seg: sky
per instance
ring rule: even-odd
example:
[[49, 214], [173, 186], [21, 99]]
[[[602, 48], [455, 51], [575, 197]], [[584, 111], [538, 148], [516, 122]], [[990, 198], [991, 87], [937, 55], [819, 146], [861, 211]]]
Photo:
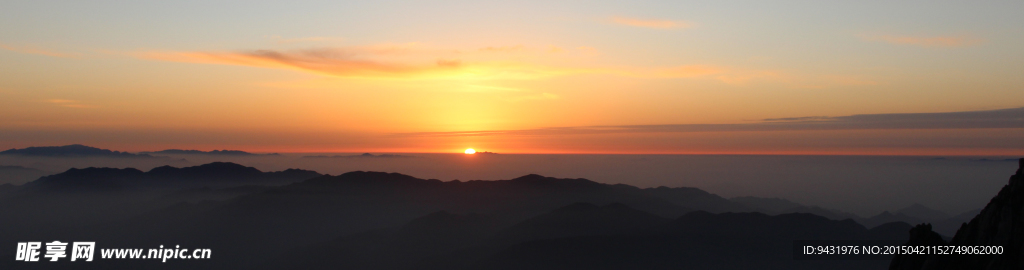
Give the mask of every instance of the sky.
[[257, 152], [461, 152], [465, 148], [504, 153], [786, 154], [865, 155], [1024, 155], [1024, 66], [1024, 1], [372, 1], [4, 1], [0, 14], [0, 149], [77, 143], [131, 152], [167, 149], [236, 149]]

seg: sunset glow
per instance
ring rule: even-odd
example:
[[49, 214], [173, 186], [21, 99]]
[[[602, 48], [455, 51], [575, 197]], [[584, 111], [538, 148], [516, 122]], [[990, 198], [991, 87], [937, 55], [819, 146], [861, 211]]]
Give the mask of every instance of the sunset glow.
[[[755, 0], [740, 4], [667, 2], [632, 3], [600, 1], [595, 5], [564, 2], [461, 2], [359, 3], [341, 2], [295, 4], [271, 1], [248, 6], [214, 5], [197, 12], [168, 3], [62, 3], [57, 5], [29, 2], [4, 7], [0, 16], [0, 149], [78, 143], [128, 151], [144, 151], [170, 148], [297, 152], [450, 152], [466, 142], [501, 153], [652, 153], [863, 154], [900, 155], [916, 153], [947, 155], [1024, 154], [1024, 125], [1011, 113], [992, 126], [933, 124], [977, 112], [1024, 107], [1023, 38], [1019, 33], [1021, 2], [919, 6], [911, 3], [812, 3], [815, 13]], [[832, 127], [790, 126], [789, 122], [831, 119]], [[892, 115], [910, 123], [893, 124], [878, 120]]]

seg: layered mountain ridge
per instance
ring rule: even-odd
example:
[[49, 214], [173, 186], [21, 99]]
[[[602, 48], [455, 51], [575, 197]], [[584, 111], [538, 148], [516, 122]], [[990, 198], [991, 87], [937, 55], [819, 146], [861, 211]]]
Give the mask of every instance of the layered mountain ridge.
[[982, 269], [986, 270], [1005, 269], [1024, 269], [1024, 158], [1021, 158], [1015, 174], [1011, 176], [1008, 182], [977, 216], [961, 226], [953, 238], [948, 242], [938, 238], [936, 233], [932, 231], [931, 225], [926, 224], [918, 225], [911, 232], [911, 237], [908, 244], [968, 246], [1002, 246], [1002, 253], [993, 255], [906, 255], [895, 257], [890, 266], [891, 270], [933, 270], [956, 269]]

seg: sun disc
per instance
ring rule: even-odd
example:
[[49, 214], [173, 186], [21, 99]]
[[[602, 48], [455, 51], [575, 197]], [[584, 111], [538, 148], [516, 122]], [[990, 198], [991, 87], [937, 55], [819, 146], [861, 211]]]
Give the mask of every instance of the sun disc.
[[477, 152], [474, 149], [470, 148], [469, 148], [465, 150], [465, 154], [474, 154]]

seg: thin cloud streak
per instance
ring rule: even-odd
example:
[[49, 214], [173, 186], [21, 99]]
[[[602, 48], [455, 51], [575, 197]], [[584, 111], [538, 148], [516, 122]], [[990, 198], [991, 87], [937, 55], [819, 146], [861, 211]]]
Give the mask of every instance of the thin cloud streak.
[[165, 61], [214, 64], [223, 64], [258, 67], [290, 69], [337, 76], [350, 77], [403, 76], [409, 76], [458, 68], [458, 64], [453, 62], [439, 61], [433, 66], [427, 65], [415, 66], [359, 59], [356, 55], [338, 50], [308, 50], [295, 53], [286, 53], [268, 50], [258, 50], [249, 52], [233, 53], [174, 52], [149, 52], [137, 54], [140, 58]]
[[775, 76], [773, 72], [742, 72], [722, 67], [702, 65], [686, 65], [671, 67], [652, 68], [608, 67], [585, 68], [577, 67], [559, 67], [513, 62], [463, 62], [457, 59], [437, 59], [431, 64], [409, 64], [398, 61], [384, 61], [375, 59], [397, 52], [393, 50], [378, 50], [350, 49], [321, 49], [287, 52], [268, 50], [261, 50], [241, 52], [163, 52], [155, 51], [132, 53], [134, 57], [142, 59], [177, 62], [232, 65], [296, 70], [338, 77], [389, 79], [534, 79], [550, 77], [589, 74], [598, 74], [642, 78], [684, 78], [707, 77], [727, 83], [742, 83], [752, 79]]
[[611, 21], [616, 24], [629, 26], [646, 28], [665, 29], [686, 28], [690, 28], [691, 24], [687, 22], [681, 21], [664, 20], [646, 19], [641, 19], [621, 17], [612, 17]]
[[896, 130], [919, 129], [1017, 129], [1024, 128], [1024, 107], [1018, 108], [995, 110], [936, 113], [870, 114], [831, 117], [821, 116], [762, 119], [755, 123], [737, 124], [688, 124], [666, 125], [641, 125], [562, 127], [516, 130], [471, 131], [459, 132], [428, 132], [392, 134], [398, 137], [455, 137], [509, 135], [530, 136], [546, 136], [627, 133], [669, 133], [692, 132], [739, 132], [762, 131], [812, 131], [835, 130]]

